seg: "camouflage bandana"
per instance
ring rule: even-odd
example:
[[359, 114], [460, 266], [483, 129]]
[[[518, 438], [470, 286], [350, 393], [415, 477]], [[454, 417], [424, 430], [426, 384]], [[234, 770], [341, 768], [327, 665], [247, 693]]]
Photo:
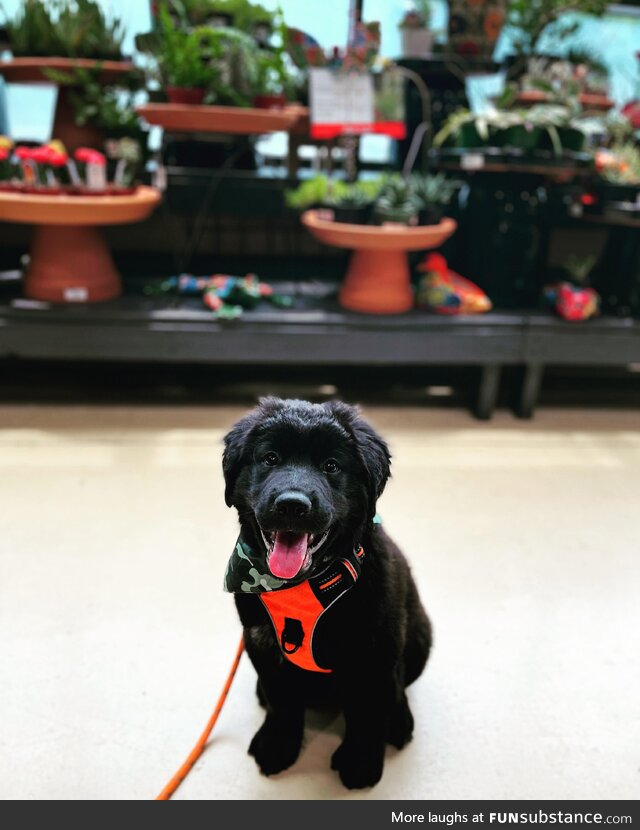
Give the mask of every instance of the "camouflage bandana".
[[239, 536], [234, 550], [228, 562], [224, 578], [224, 591], [231, 593], [259, 593], [276, 590], [287, 586], [286, 582], [273, 576], [269, 571], [266, 559], [266, 551], [256, 552]]

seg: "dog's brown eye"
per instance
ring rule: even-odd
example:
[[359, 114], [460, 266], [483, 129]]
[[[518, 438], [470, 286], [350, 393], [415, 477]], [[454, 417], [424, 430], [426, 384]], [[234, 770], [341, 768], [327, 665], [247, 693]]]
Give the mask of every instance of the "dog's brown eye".
[[338, 472], [340, 468], [337, 462], [333, 459], [327, 459], [322, 465], [322, 470], [326, 473], [330, 474]]
[[263, 459], [263, 463], [267, 466], [274, 467], [272, 466], [277, 466], [280, 460], [278, 455], [274, 452], [270, 452], [265, 455]]

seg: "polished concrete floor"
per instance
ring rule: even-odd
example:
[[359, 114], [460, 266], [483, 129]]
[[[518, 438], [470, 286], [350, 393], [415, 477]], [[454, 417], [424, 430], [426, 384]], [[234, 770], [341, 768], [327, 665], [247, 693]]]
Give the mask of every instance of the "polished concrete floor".
[[[347, 794], [327, 765], [339, 738], [340, 723], [317, 715], [310, 718], [306, 746], [296, 766], [271, 780], [260, 776], [245, 749], [262, 716], [254, 696], [254, 672], [245, 658], [211, 744], [176, 797], [187, 799], [377, 798], [381, 799], [636, 798], [640, 795], [640, 418], [637, 412], [540, 410], [533, 423], [518, 422], [505, 412], [488, 424], [477, 423], [461, 410], [370, 407], [366, 413], [391, 441], [395, 474], [379, 506], [387, 528], [410, 556], [420, 589], [434, 621], [436, 645], [428, 670], [410, 691], [417, 727], [413, 743], [402, 752], [388, 752], [385, 776], [376, 790]], [[224, 505], [219, 459], [221, 436], [242, 410], [236, 407], [51, 407], [2, 404], [0, 418], [0, 798], [151, 799], [182, 760], [208, 718], [241, 634], [231, 598], [221, 592], [222, 572], [236, 535], [236, 518]]]

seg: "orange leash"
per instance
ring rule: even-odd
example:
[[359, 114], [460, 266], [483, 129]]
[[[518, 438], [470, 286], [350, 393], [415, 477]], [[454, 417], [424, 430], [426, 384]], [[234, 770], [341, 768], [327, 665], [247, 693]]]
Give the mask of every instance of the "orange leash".
[[224, 687], [216, 705], [215, 709], [198, 741], [182, 765], [156, 798], [155, 800], [169, 800], [179, 787], [202, 754], [226, 700], [238, 667], [244, 648], [243, 638], [241, 638], [234, 661]]

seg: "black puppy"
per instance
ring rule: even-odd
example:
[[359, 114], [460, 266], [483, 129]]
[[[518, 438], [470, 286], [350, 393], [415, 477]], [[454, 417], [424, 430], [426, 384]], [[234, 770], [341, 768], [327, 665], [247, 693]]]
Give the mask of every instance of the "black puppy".
[[[267, 576], [279, 590], [268, 593], [236, 593], [236, 604], [244, 629], [245, 646], [258, 674], [258, 695], [266, 710], [265, 720], [248, 749], [265, 775], [278, 773], [295, 763], [302, 745], [305, 707], [336, 705], [344, 712], [346, 727], [344, 740], [331, 761], [346, 788], [374, 786], [382, 776], [386, 742], [401, 749], [412, 737], [413, 719], [404, 689], [422, 673], [431, 645], [431, 629], [405, 558], [374, 518], [378, 499], [390, 474], [390, 456], [386, 443], [353, 407], [337, 402], [314, 404], [303, 401], [266, 398], [226, 435], [223, 462], [227, 504], [238, 509], [244, 550], [257, 552], [266, 563]], [[322, 613], [311, 632], [298, 619], [306, 610], [286, 607], [287, 597], [306, 590], [311, 604], [315, 598]], [[265, 598], [284, 600], [285, 627], [280, 632], [276, 611], [268, 609]], [[304, 668], [291, 656], [304, 641], [306, 652]], [[321, 594], [342, 591], [335, 603]], [[298, 592], [280, 590], [298, 586]]]

